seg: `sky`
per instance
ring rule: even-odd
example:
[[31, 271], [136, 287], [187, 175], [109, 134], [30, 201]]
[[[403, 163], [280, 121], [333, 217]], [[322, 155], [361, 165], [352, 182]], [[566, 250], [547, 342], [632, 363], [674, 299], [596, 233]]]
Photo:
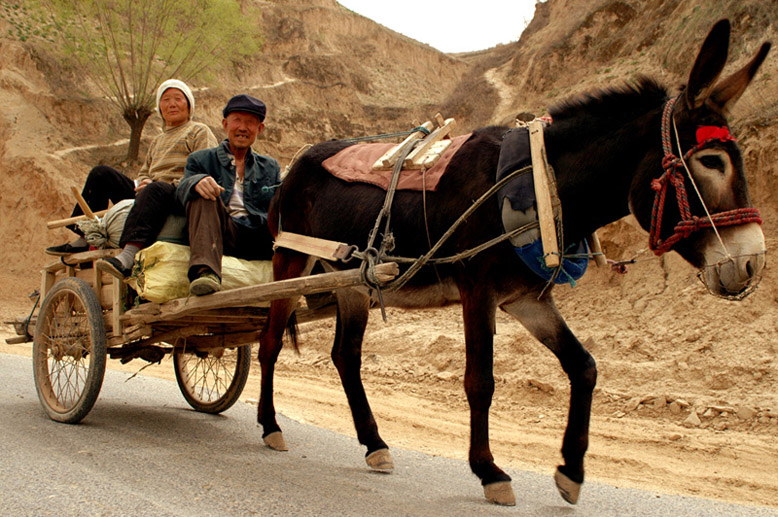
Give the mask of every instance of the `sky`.
[[473, 0], [463, 1], [441, 0], [337, 0], [341, 5], [361, 15], [371, 19], [395, 31], [447, 53], [475, 51], [518, 40], [522, 31], [533, 17], [536, 0]]

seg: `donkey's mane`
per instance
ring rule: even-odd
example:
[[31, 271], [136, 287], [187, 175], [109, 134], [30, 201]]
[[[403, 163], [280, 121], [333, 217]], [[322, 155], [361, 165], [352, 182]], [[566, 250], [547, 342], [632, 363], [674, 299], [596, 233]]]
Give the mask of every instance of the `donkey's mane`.
[[647, 112], [661, 104], [667, 96], [667, 90], [654, 80], [645, 76], [639, 76], [634, 80], [621, 86], [604, 89], [582, 94], [562, 102], [550, 108], [549, 112], [555, 124], [567, 121], [586, 119], [593, 117], [600, 119], [611, 119], [625, 117], [633, 118], [637, 115]]

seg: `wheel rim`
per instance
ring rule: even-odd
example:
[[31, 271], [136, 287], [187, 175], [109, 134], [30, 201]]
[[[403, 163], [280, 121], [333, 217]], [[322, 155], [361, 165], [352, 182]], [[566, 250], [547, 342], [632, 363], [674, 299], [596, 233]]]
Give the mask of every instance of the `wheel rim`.
[[226, 395], [233, 382], [234, 375], [238, 358], [238, 348], [220, 349], [218, 353], [211, 352], [205, 353], [185, 353], [175, 354], [181, 376], [182, 387], [196, 400], [204, 404], [217, 403]]
[[47, 367], [42, 376], [41, 393], [51, 409], [64, 413], [76, 407], [88, 388], [87, 384], [94, 357], [94, 343], [86, 309], [78, 296], [72, 292], [64, 292], [52, 302], [52, 309], [44, 319], [40, 337], [42, 345], [39, 350], [39, 368]]

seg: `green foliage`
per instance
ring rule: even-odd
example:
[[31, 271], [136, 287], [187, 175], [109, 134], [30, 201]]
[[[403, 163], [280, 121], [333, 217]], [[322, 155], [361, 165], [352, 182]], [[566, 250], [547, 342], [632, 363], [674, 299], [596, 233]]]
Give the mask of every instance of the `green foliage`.
[[252, 23], [253, 16], [244, 16], [235, 0], [40, 0], [39, 5], [44, 7], [60, 38], [65, 54], [69, 56], [111, 96], [118, 98], [122, 108], [133, 106], [153, 107], [155, 90], [162, 81], [173, 77], [188, 81], [217, 64], [226, 56], [232, 60], [259, 51], [260, 39], [256, 24]]
[[70, 61], [77, 73], [91, 80], [105, 96], [117, 104], [128, 124], [143, 124], [155, 107], [156, 88], [165, 80], [175, 78], [185, 81], [205, 78], [207, 73], [241, 60], [260, 51], [262, 41], [258, 25], [258, 11], [240, 7], [238, 0], [29, 0], [22, 5], [3, 3], [0, 16], [10, 23], [9, 36], [24, 42], [31, 38], [47, 45], [56, 56]]

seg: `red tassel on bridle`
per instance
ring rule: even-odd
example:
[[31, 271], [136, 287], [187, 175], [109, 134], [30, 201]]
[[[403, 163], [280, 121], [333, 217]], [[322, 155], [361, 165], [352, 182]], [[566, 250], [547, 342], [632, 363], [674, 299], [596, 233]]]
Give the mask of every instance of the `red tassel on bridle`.
[[712, 126], [699, 126], [696, 132], [696, 138], [699, 147], [710, 141], [714, 140], [718, 140], [723, 142], [728, 141], [737, 141], [730, 133], [728, 128], [726, 126], [722, 127]]

